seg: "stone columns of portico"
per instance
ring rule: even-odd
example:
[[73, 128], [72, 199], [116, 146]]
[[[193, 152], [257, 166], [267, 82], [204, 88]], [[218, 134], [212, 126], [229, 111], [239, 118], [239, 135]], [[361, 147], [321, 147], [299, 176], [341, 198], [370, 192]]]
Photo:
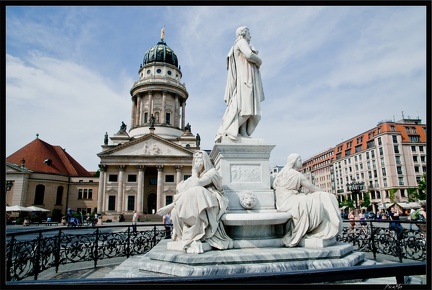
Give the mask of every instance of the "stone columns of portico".
[[138, 214], [142, 214], [143, 210], [143, 206], [144, 188], [144, 176], [145, 168], [147, 168], [143, 165], [139, 165], [137, 166], [138, 170], [138, 181], [137, 200], [137, 212]]
[[175, 166], [176, 172], [176, 187], [181, 181], [181, 179], [183, 166], [179, 165], [177, 166]]
[[117, 211], [118, 213], [122, 213], [123, 212], [123, 208], [124, 190], [124, 186], [123, 188], [124, 180], [124, 172], [126, 165], [119, 165], [118, 168], [119, 168], [118, 183], [118, 189], [117, 200], [118, 198], [117, 207]]
[[153, 100], [152, 91], [149, 91], [149, 116], [148, 115], [149, 119], [150, 119], [150, 118], [153, 113]]
[[184, 129], [185, 125], [185, 107], [186, 103], [184, 101], [182, 104], [182, 127], [180, 128]]
[[162, 94], [162, 107], [161, 114], [162, 114], [161, 118], [161, 122], [162, 124], [166, 123], [166, 107], [165, 109], [166, 103], [166, 91], [163, 91]]
[[137, 107], [138, 107], [138, 125], [140, 126], [144, 124], [144, 112], [143, 108], [144, 100], [142, 95], [139, 95]]
[[162, 165], [161, 165], [156, 166], [156, 167], [158, 171], [157, 180], [157, 193], [156, 208], [156, 212], [161, 207], [161, 203], [163, 191], [163, 180], [162, 175], [164, 166]]
[[[137, 110], [136, 106], [136, 102], [132, 99], [132, 104], [131, 121], [131, 126], [132, 128], [136, 126], [137, 125], [136, 122], [136, 114]], [[135, 97], [135, 100], [137, 100], [137, 97]]]
[[105, 184], [106, 170], [107, 166], [102, 164], [99, 164], [100, 173], [99, 176], [98, 196], [97, 209], [97, 213], [103, 213], [105, 210], [104, 202], [106, 197], [105, 194]]
[[179, 127], [179, 97], [176, 93], [175, 98], [175, 111], [174, 109], [175, 115], [174, 122], [176, 123], [172, 124], [177, 127]]

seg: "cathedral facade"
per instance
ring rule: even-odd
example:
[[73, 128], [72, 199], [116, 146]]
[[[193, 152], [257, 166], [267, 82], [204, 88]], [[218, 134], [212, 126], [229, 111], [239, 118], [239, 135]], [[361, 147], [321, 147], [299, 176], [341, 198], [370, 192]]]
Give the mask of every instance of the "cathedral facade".
[[126, 124], [122, 123], [118, 132], [110, 137], [106, 134], [101, 152], [97, 154], [100, 159], [99, 167], [100, 171], [97, 209], [105, 219], [117, 220], [121, 214], [131, 215], [135, 209], [140, 214], [154, 214], [159, 208], [172, 202], [176, 189], [177, 184], [190, 176], [192, 163], [193, 153], [200, 148], [200, 136], [192, 134], [191, 126], [186, 121], [186, 102], [188, 98], [188, 93], [185, 86], [181, 81], [182, 74], [176, 53], [165, 43], [163, 32], [160, 41], [146, 52], [138, 73], [138, 79], [133, 85], [130, 91], [131, 97], [131, 108], [130, 130]]

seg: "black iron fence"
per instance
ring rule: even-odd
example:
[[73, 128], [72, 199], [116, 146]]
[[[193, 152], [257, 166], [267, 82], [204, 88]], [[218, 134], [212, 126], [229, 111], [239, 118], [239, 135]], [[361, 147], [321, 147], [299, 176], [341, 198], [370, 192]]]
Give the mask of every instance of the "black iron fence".
[[[7, 234], [6, 257], [7, 281], [19, 281], [33, 276], [34, 281], [38, 279], [38, 275], [44, 270], [55, 267], [57, 273], [60, 265], [88, 261], [93, 261], [95, 268], [99, 260], [120, 257], [127, 257], [148, 252], [162, 239], [166, 237], [165, 228], [160, 224], [152, 224], [138, 225], [135, 233], [131, 225], [108, 225], [92, 227], [86, 227], [30, 230], [24, 232]], [[389, 221], [383, 221], [369, 220], [365, 226], [360, 225], [360, 221], [356, 221], [355, 228], [344, 227], [342, 233], [337, 236], [337, 240], [353, 244], [355, 251], [372, 252], [375, 258], [377, 253], [399, 257], [400, 263], [405, 259], [426, 261], [426, 234], [422, 227], [426, 222], [415, 222], [401, 221], [396, 224], [413, 224], [412, 228], [407, 227], [389, 227]]]
[[355, 251], [372, 252], [375, 259], [377, 253], [398, 257], [402, 264], [403, 259], [416, 260], [426, 260], [426, 221], [413, 222], [409, 221], [370, 220], [366, 220], [366, 223], [362, 225], [365, 221], [354, 220], [355, 226], [344, 227], [342, 233], [337, 236], [337, 240], [352, 244]]
[[135, 233], [131, 225], [115, 225], [91, 227], [79, 227], [67, 228], [63, 227], [56, 229], [32, 230], [23, 232], [7, 234], [6, 251], [6, 277], [7, 281], [17, 281], [33, 276], [36, 281], [39, 275], [44, 270], [55, 267], [57, 273], [60, 265], [89, 261], [93, 261], [95, 268], [99, 260], [120, 257], [127, 257], [148, 252], [165, 236], [165, 230], [163, 226], [159, 224], [147, 224], [144, 226], [137, 225], [137, 230]]

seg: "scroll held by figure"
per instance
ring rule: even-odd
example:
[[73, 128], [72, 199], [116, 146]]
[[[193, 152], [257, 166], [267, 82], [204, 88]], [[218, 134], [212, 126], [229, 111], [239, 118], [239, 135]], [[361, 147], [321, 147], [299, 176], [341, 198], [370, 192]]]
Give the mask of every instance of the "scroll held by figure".
[[259, 69], [262, 63], [257, 51], [250, 42], [251, 38], [248, 27], [243, 26], [236, 29], [236, 39], [227, 56], [227, 67], [228, 73], [224, 98], [227, 107], [217, 133], [215, 141], [220, 142], [223, 137], [227, 137], [232, 140], [237, 140], [239, 136], [244, 137], [250, 137], [257, 126], [261, 118], [261, 113], [260, 104], [265, 98]]
[[293, 153], [288, 156], [287, 164], [283, 168], [276, 177], [273, 184], [276, 196], [276, 207], [278, 211], [289, 211], [292, 215], [286, 226], [286, 233], [283, 239], [284, 246], [293, 247], [297, 245], [303, 237], [305, 238], [332, 239], [341, 233], [343, 224], [339, 212], [339, 208], [337, 200], [333, 194], [323, 191], [312, 183], [299, 171], [302, 166], [302, 161], [298, 154]]
[[180, 242], [183, 250], [187, 253], [203, 253], [202, 241], [215, 248], [222, 250], [233, 247], [233, 241], [226, 233], [221, 220], [222, 215], [228, 211], [228, 206], [229, 200], [225, 195], [222, 186], [222, 178], [212, 164], [207, 152], [201, 150], [194, 153], [192, 164], [192, 175], [187, 179], [179, 183], [176, 189], [177, 193], [174, 196], [173, 203], [159, 209], [157, 213], [162, 216], [171, 211], [171, 218], [173, 226], [172, 240], [176, 242]]

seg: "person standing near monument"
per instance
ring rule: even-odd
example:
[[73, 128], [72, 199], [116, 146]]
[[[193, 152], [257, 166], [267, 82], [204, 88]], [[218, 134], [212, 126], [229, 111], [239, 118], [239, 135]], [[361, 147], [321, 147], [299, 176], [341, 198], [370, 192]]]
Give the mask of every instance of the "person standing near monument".
[[263, 61], [258, 56], [258, 51], [254, 48], [250, 42], [251, 38], [249, 30], [247, 26], [241, 26], [236, 31], [236, 39], [228, 54], [227, 61], [228, 74], [224, 98], [227, 107], [217, 133], [215, 141], [220, 142], [222, 137], [226, 136], [232, 140], [237, 140], [239, 135], [243, 137], [250, 137], [257, 126], [261, 118], [261, 111], [260, 104], [265, 98], [259, 69]]
[[137, 214], [136, 210], [133, 211], [132, 222], [132, 231], [135, 232], [137, 231], [137, 226], [136, 228], [138, 218], [138, 214]]

